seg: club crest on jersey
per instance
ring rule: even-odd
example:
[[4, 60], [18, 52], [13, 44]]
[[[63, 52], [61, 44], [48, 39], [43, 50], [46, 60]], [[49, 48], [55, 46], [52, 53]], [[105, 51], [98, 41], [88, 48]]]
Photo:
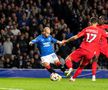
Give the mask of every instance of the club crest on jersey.
[[42, 43], [44, 40], [45, 39], [41, 39]]
[[52, 38], [48, 38], [49, 42], [51, 39]]

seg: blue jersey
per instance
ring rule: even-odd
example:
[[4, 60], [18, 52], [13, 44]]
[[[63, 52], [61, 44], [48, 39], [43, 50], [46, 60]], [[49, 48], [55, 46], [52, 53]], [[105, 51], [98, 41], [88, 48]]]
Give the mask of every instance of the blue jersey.
[[41, 57], [42, 56], [44, 56], [54, 53], [54, 49], [52, 45], [52, 43], [56, 43], [57, 41], [57, 39], [55, 39], [50, 35], [47, 37], [45, 37], [45, 36], [41, 34], [42, 35], [40, 35], [33, 40], [31, 41], [34, 45], [36, 42], [37, 46], [38, 50], [39, 49]]

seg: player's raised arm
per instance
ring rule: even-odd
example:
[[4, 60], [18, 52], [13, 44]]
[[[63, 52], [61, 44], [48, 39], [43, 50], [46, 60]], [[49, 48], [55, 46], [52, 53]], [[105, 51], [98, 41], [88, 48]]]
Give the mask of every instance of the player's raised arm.
[[78, 35], [74, 35], [76, 36], [73, 36], [70, 38], [65, 41], [67, 42], [73, 41], [79, 38]]
[[76, 40], [81, 37], [85, 35], [86, 29], [87, 28], [84, 29], [76, 35], [73, 36], [66, 40], [63, 40], [62, 42], [63, 44], [68, 42]]
[[85, 34], [85, 29], [83, 30], [76, 35], [73, 36], [66, 40], [63, 40], [62, 43], [65, 43], [76, 40], [81, 37]]

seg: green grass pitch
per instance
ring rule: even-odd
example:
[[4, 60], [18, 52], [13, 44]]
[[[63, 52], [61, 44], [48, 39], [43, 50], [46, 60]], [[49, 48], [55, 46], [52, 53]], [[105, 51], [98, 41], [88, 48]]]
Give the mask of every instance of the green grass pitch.
[[83, 79], [85, 78], [80, 79], [76, 79], [76, 81], [74, 82], [70, 82], [69, 79], [63, 79], [60, 81], [51, 81], [50, 79], [46, 78], [0, 78], [0, 90], [108, 90], [108, 79], [96, 79], [98, 80], [94, 82], [90, 80], [92, 79]]

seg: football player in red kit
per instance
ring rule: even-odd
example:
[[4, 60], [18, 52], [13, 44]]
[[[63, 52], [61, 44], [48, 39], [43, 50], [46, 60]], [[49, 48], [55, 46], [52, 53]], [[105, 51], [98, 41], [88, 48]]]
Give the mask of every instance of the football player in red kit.
[[66, 65], [67, 66], [69, 70], [68, 71], [67, 76], [70, 75], [73, 70], [73, 66], [72, 63], [73, 61], [75, 62], [79, 62], [83, 57], [83, 60], [82, 65], [78, 67], [78, 68], [73, 76], [73, 77], [70, 78], [71, 81], [75, 81], [75, 78], [81, 73], [83, 69], [90, 61], [94, 56], [96, 52], [96, 50], [100, 49], [99, 48], [99, 44], [101, 37], [107, 37], [106, 33], [101, 29], [97, 27], [98, 22], [96, 18], [92, 17], [90, 21], [91, 21], [91, 26], [88, 27], [84, 29], [76, 35], [68, 39], [63, 41], [63, 43], [70, 42], [68, 41], [73, 41], [83, 36], [84, 37], [83, 41], [78, 49], [77, 49], [68, 56], [65, 61]]
[[[106, 37], [102, 37], [100, 41], [100, 43], [99, 48], [101, 49], [98, 49], [95, 55], [95, 58], [92, 59], [93, 63], [92, 61], [92, 81], [96, 81], [96, 76], [97, 64], [98, 58], [100, 54], [101, 53], [106, 56], [107, 59], [108, 57], [108, 45], [107, 38]], [[99, 28], [105, 31], [107, 28], [108, 30], [108, 25], [106, 24], [104, 24], [104, 18], [105, 17], [101, 16], [99, 18], [99, 24], [97, 25], [98, 27]]]

